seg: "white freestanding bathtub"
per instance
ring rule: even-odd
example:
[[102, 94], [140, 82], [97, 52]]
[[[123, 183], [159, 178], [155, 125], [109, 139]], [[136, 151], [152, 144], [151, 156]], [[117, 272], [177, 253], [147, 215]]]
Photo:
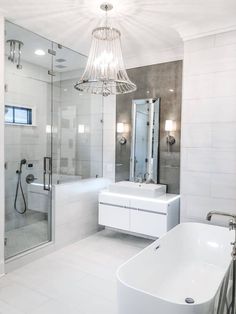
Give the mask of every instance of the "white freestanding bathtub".
[[120, 267], [117, 272], [118, 286], [118, 302], [119, 314], [212, 314], [214, 310], [214, 305], [222, 282], [229, 268], [231, 260], [231, 248], [230, 244], [234, 237], [234, 232], [230, 232], [227, 228], [197, 223], [184, 223], [177, 226]]

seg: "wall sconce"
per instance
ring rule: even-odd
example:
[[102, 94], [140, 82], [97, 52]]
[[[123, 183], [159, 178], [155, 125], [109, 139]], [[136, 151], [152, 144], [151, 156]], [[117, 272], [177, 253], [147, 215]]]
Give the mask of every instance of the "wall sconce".
[[81, 124], [79, 124], [78, 127], [78, 133], [83, 134], [81, 133], [85, 133], [85, 125]]
[[[129, 131], [129, 125], [124, 123], [117, 123], [117, 133], [128, 133]], [[121, 136], [120, 140], [119, 138], [119, 143], [122, 145], [126, 144], [127, 140], [124, 136]]]
[[46, 125], [46, 133], [49, 134], [54, 133], [54, 134], [58, 132], [57, 127], [49, 125]]
[[117, 133], [123, 133], [124, 131], [124, 123], [117, 123]]
[[167, 143], [168, 145], [172, 145], [175, 144], [176, 141], [174, 136], [170, 135], [170, 132], [176, 131], [176, 122], [172, 120], [166, 120], [165, 123], [165, 131], [169, 132], [168, 133], [167, 138]]
[[123, 123], [117, 123], [117, 133], [128, 133], [129, 131], [129, 124]]
[[52, 128], [51, 125], [46, 125], [46, 133], [49, 134], [52, 132]]

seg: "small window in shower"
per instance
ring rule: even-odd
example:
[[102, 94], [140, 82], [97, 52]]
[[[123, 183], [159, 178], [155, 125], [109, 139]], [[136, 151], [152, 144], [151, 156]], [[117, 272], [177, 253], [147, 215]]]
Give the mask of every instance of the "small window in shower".
[[32, 125], [32, 108], [21, 107], [15, 106], [6, 105], [5, 108], [5, 123], [11, 124], [24, 125]]

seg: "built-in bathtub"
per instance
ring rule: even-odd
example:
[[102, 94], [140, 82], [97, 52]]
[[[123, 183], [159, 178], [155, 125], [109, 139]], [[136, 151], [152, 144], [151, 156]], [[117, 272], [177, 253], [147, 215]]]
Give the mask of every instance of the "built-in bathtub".
[[[36, 181], [27, 185], [27, 205], [28, 209], [40, 212], [48, 213], [50, 206], [50, 202], [49, 193], [46, 189], [45, 191], [44, 188], [43, 182], [36, 180]], [[62, 184], [71, 184], [69, 183], [80, 181], [83, 177], [76, 175], [54, 174], [52, 176], [52, 186], [54, 187], [55, 185]]]
[[223, 281], [231, 263], [231, 243], [235, 235], [226, 228], [203, 224], [193, 223], [185, 223], [179, 225], [124, 264], [117, 270], [118, 286], [118, 298], [119, 314], [213, 314], [216, 301]]
[[[53, 175], [52, 194], [52, 204], [53, 214], [52, 216], [54, 228], [54, 238], [56, 246], [61, 247], [65, 245], [81, 239], [99, 230], [98, 219], [98, 195], [100, 191], [108, 187], [111, 182], [109, 179], [101, 178], [97, 178], [83, 179], [79, 176]], [[43, 183], [34, 183], [28, 185], [28, 209], [48, 213], [50, 206], [49, 202], [48, 191], [43, 190]]]

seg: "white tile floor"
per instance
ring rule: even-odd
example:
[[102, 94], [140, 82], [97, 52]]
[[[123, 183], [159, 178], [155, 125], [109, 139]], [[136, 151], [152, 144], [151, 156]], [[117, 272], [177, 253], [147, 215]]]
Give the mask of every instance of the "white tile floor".
[[5, 258], [8, 258], [17, 255], [17, 254], [38, 246], [39, 245], [48, 242], [48, 224], [47, 220], [41, 220], [43, 221], [38, 221], [34, 223], [26, 225], [22, 227], [10, 230], [5, 233], [6, 240], [5, 253]]
[[113, 314], [117, 313], [116, 292], [116, 282], [115, 273], [118, 266], [126, 260], [136, 254], [151, 242], [151, 241], [122, 234], [114, 232], [108, 230], [104, 230], [86, 239], [64, 248], [23, 267], [5, 276], [0, 279], [0, 313], [5, 314]]

